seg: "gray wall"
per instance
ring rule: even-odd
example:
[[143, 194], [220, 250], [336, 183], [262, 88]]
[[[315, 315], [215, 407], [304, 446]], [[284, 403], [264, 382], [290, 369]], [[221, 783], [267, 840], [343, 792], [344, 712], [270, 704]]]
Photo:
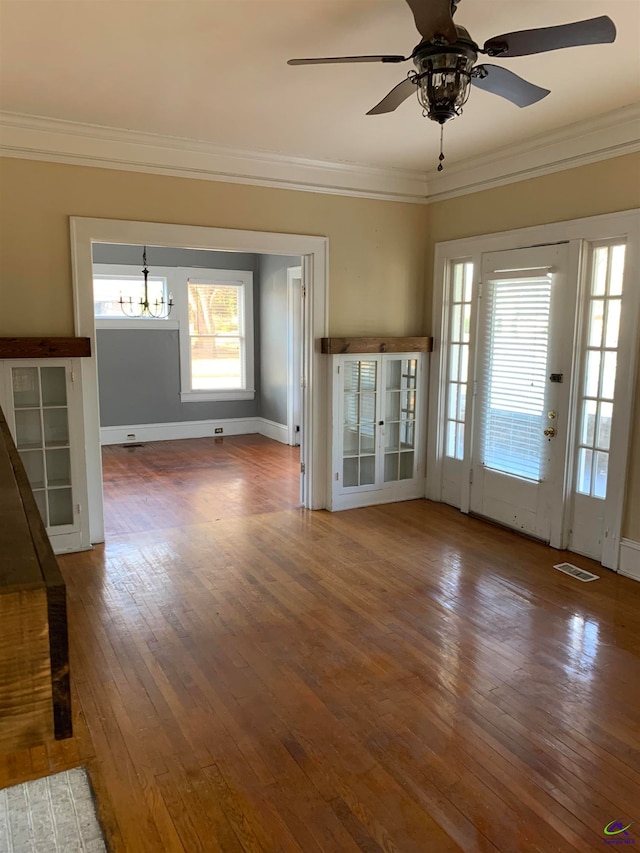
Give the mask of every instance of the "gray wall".
[[[153, 265], [168, 267], [198, 267], [214, 269], [257, 270], [257, 255], [235, 252], [221, 252], [152, 246], [147, 248], [147, 260], [151, 273]], [[93, 244], [93, 262], [108, 264], [126, 264], [139, 265], [142, 270], [142, 258], [143, 246], [113, 244]]]
[[[254, 273], [254, 318], [256, 398], [250, 401], [194, 402], [182, 403], [180, 399], [179, 340], [178, 330], [147, 329], [97, 330], [97, 347], [101, 426], [127, 425], [260, 416], [260, 291], [258, 273], [258, 256], [251, 254], [151, 247], [146, 254], [150, 271], [155, 266], [187, 266], [220, 269], [247, 269]], [[122, 263], [141, 264], [141, 247], [97, 244], [93, 248], [93, 260], [97, 263]]]
[[260, 360], [261, 417], [280, 424], [287, 425], [287, 333], [288, 327], [287, 304], [287, 268], [301, 265], [301, 258], [269, 255], [260, 255], [259, 260], [260, 322]]
[[101, 426], [108, 426], [175, 422], [259, 416], [260, 408], [259, 393], [254, 400], [219, 402], [180, 402], [179, 350], [179, 330], [118, 330], [97, 330], [98, 372]]

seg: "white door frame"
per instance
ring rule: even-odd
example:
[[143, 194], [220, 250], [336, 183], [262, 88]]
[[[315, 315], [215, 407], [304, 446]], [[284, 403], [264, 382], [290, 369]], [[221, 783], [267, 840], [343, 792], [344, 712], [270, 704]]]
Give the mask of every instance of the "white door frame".
[[151, 246], [184, 247], [217, 251], [237, 251], [256, 254], [297, 255], [302, 256], [302, 278], [306, 288], [304, 358], [307, 392], [304, 397], [304, 432], [301, 456], [305, 472], [303, 485], [304, 507], [311, 509], [326, 508], [327, 448], [324, 436], [327, 407], [327, 388], [320, 350], [320, 338], [326, 337], [328, 328], [328, 239], [322, 237], [119, 220], [70, 217], [70, 229], [74, 306], [75, 335], [91, 339], [92, 357], [82, 359], [83, 410], [91, 543], [104, 542], [102, 474], [99, 432], [99, 410], [95, 324], [93, 302], [93, 282], [92, 243], [131, 243]]
[[287, 267], [287, 413], [287, 440], [289, 445], [301, 444], [301, 435], [296, 436], [295, 423], [296, 404], [301, 402], [301, 394], [302, 366], [300, 357], [301, 349], [301, 318], [300, 314], [302, 293], [302, 266]]
[[[626, 373], [616, 396], [616, 417], [624, 433], [616, 443], [614, 468], [617, 476], [611, 479], [611, 498], [607, 497], [609, 536], [603, 548], [603, 565], [617, 570], [625, 490], [624, 476], [627, 469], [636, 373], [636, 361], [640, 306], [640, 288], [634, 286], [640, 269], [640, 209], [620, 212], [438, 243], [435, 247], [433, 305], [433, 323], [434, 345], [430, 363], [430, 386], [427, 464], [427, 498], [436, 501], [442, 500], [446, 378], [441, 343], [447, 340], [446, 325], [445, 287], [451, 261], [465, 259], [474, 262], [474, 295], [480, 284], [481, 254], [576, 240], [588, 242], [620, 238], [627, 240], [626, 259], [627, 303], [629, 310], [623, 320], [625, 327], [621, 332], [631, 344], [626, 362]], [[470, 454], [465, 451], [465, 460], [461, 468], [461, 512], [469, 513]], [[476, 363], [470, 358], [469, 377], [473, 380]], [[580, 277], [578, 297], [582, 292], [584, 271]], [[475, 297], [472, 324], [477, 316]], [[581, 339], [576, 335], [576, 346]]]

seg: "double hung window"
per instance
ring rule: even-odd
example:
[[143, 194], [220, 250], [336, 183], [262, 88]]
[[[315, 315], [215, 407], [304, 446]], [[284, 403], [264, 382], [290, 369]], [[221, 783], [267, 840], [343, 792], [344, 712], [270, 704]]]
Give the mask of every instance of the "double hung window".
[[243, 271], [201, 271], [191, 271], [186, 280], [186, 297], [182, 312], [181, 331], [181, 365], [182, 383], [181, 400], [188, 401], [254, 399], [252, 273]]

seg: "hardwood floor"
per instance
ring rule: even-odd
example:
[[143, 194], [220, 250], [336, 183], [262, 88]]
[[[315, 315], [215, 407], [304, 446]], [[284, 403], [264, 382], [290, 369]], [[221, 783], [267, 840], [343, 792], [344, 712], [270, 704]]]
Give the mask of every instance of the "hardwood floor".
[[102, 447], [106, 536], [139, 531], [183, 526], [299, 507], [299, 474], [300, 450], [271, 440], [258, 434], [232, 437], [150, 442], [128, 446], [106, 446]]
[[[602, 851], [607, 823], [640, 817], [640, 585], [573, 555], [559, 553], [438, 504], [416, 501], [332, 514], [290, 508], [297, 492], [288, 490], [285, 458], [270, 484], [254, 480], [262, 498], [236, 483], [227, 502], [185, 449], [165, 486], [156, 463], [140, 454], [109, 460], [104, 469], [122, 480], [126, 507], [110, 516], [114, 531], [103, 547], [59, 558], [68, 587], [75, 736], [72, 740], [0, 758], [0, 786], [80, 763], [89, 769], [108, 839], [114, 851], [399, 851]], [[234, 485], [234, 471], [270, 472], [264, 443], [225, 438], [225, 476]], [[564, 558], [595, 571], [601, 579], [585, 585], [551, 568]], [[146, 474], [135, 474], [133, 460], [145, 459]]]

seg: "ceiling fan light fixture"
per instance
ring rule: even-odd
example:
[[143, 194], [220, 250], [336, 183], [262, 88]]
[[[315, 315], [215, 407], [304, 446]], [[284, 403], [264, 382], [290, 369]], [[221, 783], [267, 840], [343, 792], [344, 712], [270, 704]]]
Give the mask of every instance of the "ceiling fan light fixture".
[[456, 49], [429, 54], [416, 60], [419, 73], [416, 78], [418, 99], [427, 117], [441, 124], [460, 114], [470, 94], [471, 74], [477, 55], [474, 51], [456, 46]]

